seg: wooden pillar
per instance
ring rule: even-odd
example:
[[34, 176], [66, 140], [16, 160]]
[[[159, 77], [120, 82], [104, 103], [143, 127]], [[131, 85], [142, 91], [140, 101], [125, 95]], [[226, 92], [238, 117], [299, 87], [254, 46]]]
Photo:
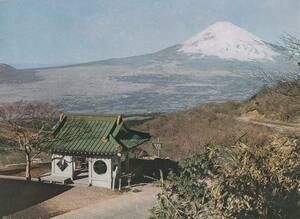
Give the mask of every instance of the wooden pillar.
[[129, 152], [126, 152], [126, 157], [125, 161], [126, 169], [126, 174], [129, 174], [130, 170], [130, 165]]
[[130, 163], [129, 152], [126, 152], [126, 158], [125, 163], [126, 167], [127, 181], [129, 187], [131, 187], [132, 173], [131, 174]]

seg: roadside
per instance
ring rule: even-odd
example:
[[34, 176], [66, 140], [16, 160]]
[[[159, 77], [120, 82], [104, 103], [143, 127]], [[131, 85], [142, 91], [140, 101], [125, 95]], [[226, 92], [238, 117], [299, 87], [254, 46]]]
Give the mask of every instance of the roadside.
[[298, 136], [300, 136], [300, 123], [290, 123], [286, 122], [276, 121], [265, 119], [245, 115], [241, 115], [243, 116], [237, 117], [238, 122], [239, 121], [259, 125], [271, 128], [283, 133], [288, 134], [292, 134]]

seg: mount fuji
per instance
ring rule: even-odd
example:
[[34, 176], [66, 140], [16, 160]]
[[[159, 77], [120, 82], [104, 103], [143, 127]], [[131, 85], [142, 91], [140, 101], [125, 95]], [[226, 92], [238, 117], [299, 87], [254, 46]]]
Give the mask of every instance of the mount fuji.
[[274, 61], [273, 57], [280, 55], [271, 48], [259, 38], [245, 30], [238, 27], [229, 22], [218, 22], [198, 34], [185, 42], [183, 44], [179, 51], [180, 51], [186, 54], [198, 54], [204, 56], [215, 56], [224, 59], [232, 59], [242, 61], [265, 60], [269, 60]]
[[[171, 111], [195, 106], [204, 103], [244, 100], [252, 95], [264, 86], [265, 82], [262, 78], [265, 73], [283, 78], [286, 74], [299, 71], [297, 65], [288, 58], [287, 51], [283, 47], [266, 42], [245, 30], [228, 22], [218, 22], [192, 37], [184, 42], [159, 51], [154, 53], [124, 58], [118, 58], [75, 65], [37, 69], [14, 70], [14, 74], [6, 74], [0, 71], [0, 102], [24, 100], [32, 100], [53, 101], [60, 104], [65, 110], [70, 111], [105, 113], [137, 113]], [[4, 70], [13, 68], [5, 66]]]
[[283, 72], [295, 70], [288, 57], [287, 51], [283, 47], [270, 43], [264, 41], [258, 37], [243, 29], [229, 22], [217, 22], [184, 42], [151, 54], [118, 59], [111, 59], [87, 64], [118, 66], [129, 66], [139, 70], [139, 74], [155, 70], [159, 70], [166, 75], [170, 72], [183, 74], [192, 71], [211, 71], [215, 70], [220, 71], [238, 72], [240, 74], [248, 73], [251, 74], [258, 71], [271, 73], [274, 72]]

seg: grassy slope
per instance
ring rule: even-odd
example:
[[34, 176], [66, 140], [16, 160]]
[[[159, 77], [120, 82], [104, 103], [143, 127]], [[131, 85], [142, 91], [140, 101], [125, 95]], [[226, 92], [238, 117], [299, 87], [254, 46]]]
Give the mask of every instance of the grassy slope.
[[290, 82], [281, 82], [276, 86], [269, 88], [264, 89], [245, 103], [244, 103], [243, 107], [244, 111], [257, 110], [259, 114], [260, 114], [269, 119], [282, 121], [293, 122], [300, 120], [300, 79]]
[[[250, 111], [257, 111], [260, 117], [281, 121], [295, 121], [299, 120], [300, 110], [300, 79], [290, 83], [280, 83], [276, 86], [263, 90], [253, 97], [246, 101], [239, 103], [235, 103], [211, 104], [183, 111], [160, 115], [156, 116], [153, 120], [147, 121], [143, 124], [136, 127], [137, 128], [151, 133], [154, 141], [159, 137], [162, 144], [162, 155], [175, 159], [180, 159], [191, 153], [201, 150], [205, 145], [209, 144], [230, 145], [239, 140], [243, 142], [251, 145], [255, 144], [260, 145], [264, 144], [275, 131], [270, 128], [259, 125], [252, 124], [236, 120], [237, 117]], [[150, 142], [143, 148], [151, 154], [156, 154]]]
[[[159, 137], [162, 144], [162, 155], [177, 160], [202, 149], [205, 145], [210, 144], [230, 145], [240, 140], [246, 143], [257, 144], [262, 144], [273, 131], [269, 128], [257, 125], [250, 124], [235, 120], [242, 113], [241, 110], [242, 103], [224, 103], [222, 104], [215, 104], [205, 105], [201, 107], [183, 111], [161, 115], [134, 128], [136, 128], [151, 133], [154, 141]], [[145, 150], [152, 154], [156, 153], [149, 142], [148, 144], [143, 146]]]

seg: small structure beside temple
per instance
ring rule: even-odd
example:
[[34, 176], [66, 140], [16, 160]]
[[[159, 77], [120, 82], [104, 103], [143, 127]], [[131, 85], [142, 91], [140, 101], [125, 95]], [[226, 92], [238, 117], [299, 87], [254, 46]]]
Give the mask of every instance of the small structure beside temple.
[[78, 183], [109, 188], [113, 189], [121, 184], [121, 176], [128, 173], [130, 152], [131, 154], [136, 147], [149, 140], [151, 135], [144, 133], [128, 129], [125, 125], [122, 116], [81, 115], [79, 114], [61, 114], [59, 123], [54, 127], [53, 138], [48, 144], [51, 149], [52, 156], [51, 171], [51, 175], [45, 177], [41, 179], [53, 182], [64, 182], [68, 180]]

